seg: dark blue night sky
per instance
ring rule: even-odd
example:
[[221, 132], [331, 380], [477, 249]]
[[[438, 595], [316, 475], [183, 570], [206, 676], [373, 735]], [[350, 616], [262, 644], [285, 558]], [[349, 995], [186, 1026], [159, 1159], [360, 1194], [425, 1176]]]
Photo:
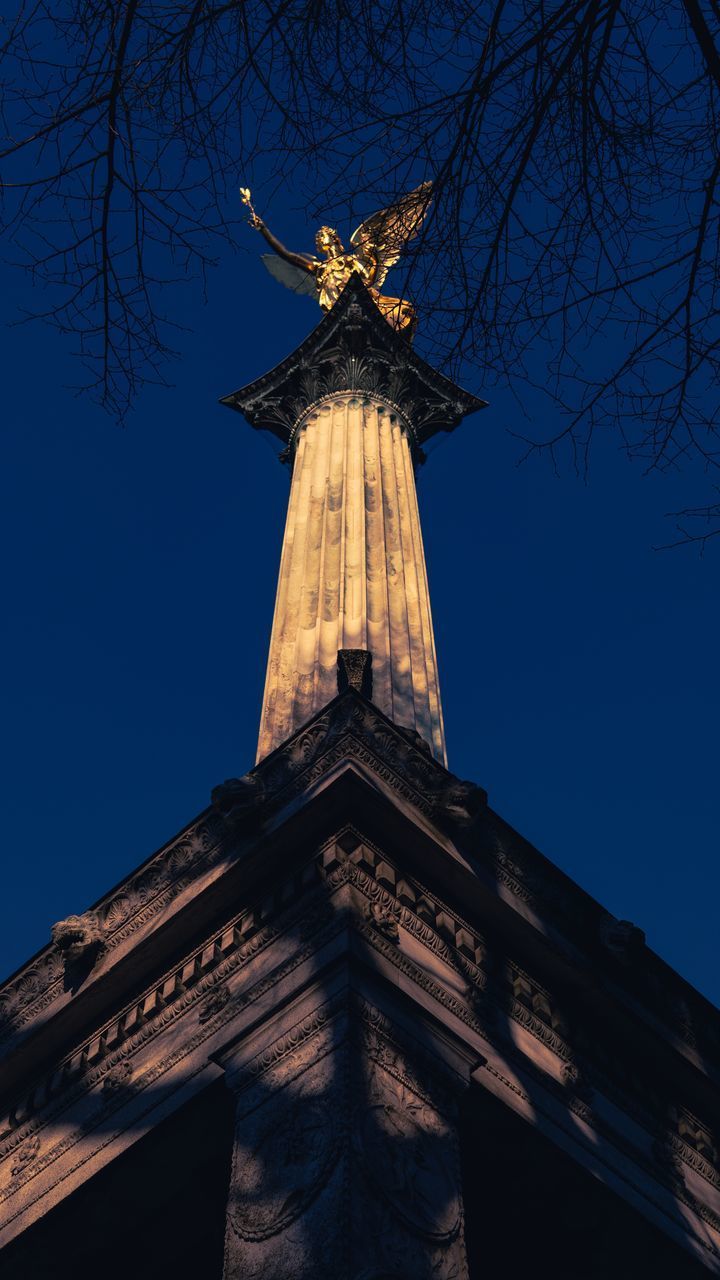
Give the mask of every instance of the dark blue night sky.
[[[193, 288], [167, 297], [175, 319], [188, 328], [170, 390], [145, 390], [123, 430], [71, 387], [83, 374], [64, 339], [39, 325], [4, 329], [2, 513], [5, 570], [4, 863], [0, 970], [7, 974], [47, 942], [53, 921], [86, 908], [207, 805], [212, 785], [252, 767], [289, 479], [274, 447], [216, 400], [264, 372], [295, 347], [321, 317], [313, 302], [287, 294], [266, 275], [259, 261], [260, 241], [247, 230], [248, 254], [228, 255], [210, 280], [207, 302]], [[587, 484], [568, 470], [556, 476], [542, 459], [516, 466], [520, 450], [510, 431], [548, 433], [553, 424], [530, 391], [489, 388], [481, 367], [466, 372], [465, 384], [492, 402], [435, 450], [418, 478], [451, 770], [486, 786], [493, 807], [614, 913], [645, 928], [648, 944], [712, 999], [720, 998], [716, 956], [717, 893], [718, 559], [720, 549], [653, 551], [673, 535], [663, 513], [708, 498], [703, 479], [643, 474], [624, 460], [615, 436], [598, 445]], [[24, 276], [4, 268], [4, 321], [29, 302]], [[301, 215], [279, 212], [277, 231], [298, 248], [312, 246]]]

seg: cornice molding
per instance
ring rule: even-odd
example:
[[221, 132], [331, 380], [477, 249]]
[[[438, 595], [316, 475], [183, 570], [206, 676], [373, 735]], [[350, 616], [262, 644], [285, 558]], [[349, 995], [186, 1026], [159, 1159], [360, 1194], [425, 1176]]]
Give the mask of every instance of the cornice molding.
[[[243, 848], [282, 816], [282, 812], [345, 761], [359, 763], [369, 775], [377, 777], [399, 801], [448, 834], [472, 866], [485, 867], [523, 908], [528, 907], [578, 948], [596, 947], [591, 962], [617, 986], [624, 987], [659, 1018], [658, 1031], [681, 1039], [690, 1053], [716, 1063], [720, 1060], [720, 1019], [717, 1012], [643, 945], [622, 957], [607, 949], [603, 938], [617, 921], [541, 856], [488, 808], [485, 791], [471, 783], [463, 782], [434, 760], [418, 735], [398, 727], [351, 687], [332, 701], [306, 725], [244, 777], [221, 784], [213, 793], [213, 806], [94, 907], [102, 929], [103, 973], [115, 950], [143, 929], [146, 935], [182, 895], [224, 859], [234, 862]], [[0, 1041], [29, 1029], [55, 1003], [64, 1008], [64, 959], [57, 947], [51, 944], [0, 988]]]
[[[10, 1160], [11, 1180], [0, 1198], [11, 1195], [83, 1136], [98, 1127], [129, 1098], [160, 1078], [171, 1066], [281, 982], [320, 946], [350, 925], [377, 953], [454, 1017], [517, 1064], [519, 1070], [537, 1072], [508, 1028], [515, 1022], [552, 1052], [557, 1064], [556, 1077], [543, 1068], [538, 1078], [546, 1089], [585, 1122], [614, 1141], [615, 1129], [602, 1124], [593, 1102], [596, 1088], [648, 1134], [646, 1149], [666, 1153], [654, 1174], [666, 1183], [685, 1164], [717, 1190], [720, 1176], [709, 1156], [709, 1129], [684, 1108], [675, 1108], [670, 1126], [667, 1106], [652, 1110], [642, 1090], [634, 1093], [620, 1054], [613, 1078], [587, 1058], [579, 1058], [573, 1044], [561, 1030], [567, 1021], [555, 997], [507, 956], [501, 971], [486, 939], [418, 881], [401, 874], [383, 852], [352, 829], [344, 829], [315, 853], [309, 863], [296, 870], [290, 893], [288, 880], [276, 885], [273, 902], [251, 905], [82, 1043], [43, 1080], [36, 1080], [12, 1110], [1, 1135], [0, 1160]], [[292, 932], [297, 940], [290, 954], [244, 990], [226, 985], [249, 961]], [[57, 1118], [87, 1091], [96, 1091], [99, 1105], [79, 1129], [74, 1129], [58, 1144], [42, 1145], [37, 1135], [50, 1123], [52, 1133], [57, 1131]], [[158, 1040], [178, 1019], [193, 1019], [171, 1056], [156, 1053], [151, 1068], [135, 1070], [133, 1062], [151, 1040]], [[245, 1084], [277, 1062], [281, 1041], [242, 1069]], [[450, 988], [428, 959], [432, 955], [451, 968], [461, 981]], [[416, 955], [403, 948], [403, 933], [413, 937], [422, 949]], [[693, 1197], [684, 1200], [704, 1216], [712, 1210]], [[351, 886], [358, 899], [342, 898], [343, 886]], [[385, 925], [390, 918], [398, 927], [391, 932]], [[291, 1033], [286, 1048], [297, 1047]], [[427, 951], [427, 966], [418, 956]]]
[[[112, 952], [153, 922], [202, 875], [219, 863], [240, 835], [246, 835], [345, 757], [360, 759], [404, 800], [429, 817], [448, 807], [461, 822], [464, 815], [487, 799], [482, 789], [460, 781], [434, 761], [417, 735], [399, 728], [351, 689], [336, 699], [248, 775], [221, 785], [214, 791], [214, 805], [92, 908], [101, 929], [105, 957], [112, 957]], [[65, 960], [59, 947], [52, 943], [0, 986], [0, 1044], [19, 1034], [65, 995]]]
[[[177, 837], [96, 904], [89, 914], [96, 916], [101, 933], [104, 953], [110, 953], [155, 919], [163, 910], [185, 891], [192, 881], [221, 859], [228, 841], [227, 830], [219, 816], [212, 810], [201, 815]], [[0, 986], [0, 1044], [23, 1031], [29, 1024], [65, 994], [65, 959], [58, 943], [53, 943]]]

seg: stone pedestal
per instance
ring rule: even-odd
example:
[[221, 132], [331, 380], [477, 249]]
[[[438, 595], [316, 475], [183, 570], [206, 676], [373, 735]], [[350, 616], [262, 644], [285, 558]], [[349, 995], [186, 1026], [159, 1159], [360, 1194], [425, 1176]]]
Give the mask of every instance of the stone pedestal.
[[300, 417], [293, 438], [293, 472], [269, 656], [257, 758], [263, 758], [335, 696], [337, 689], [337, 652], [342, 649], [366, 649], [372, 653], [374, 702], [396, 723], [417, 731], [440, 761], [445, 763], [445, 745], [431, 613], [411, 451], [411, 427], [398, 409], [378, 396], [345, 392], [325, 397]]
[[312, 1012], [249, 1062], [231, 1054], [225, 1062], [228, 1082], [238, 1095], [235, 1143], [227, 1217], [224, 1280], [427, 1280], [463, 1280], [467, 1275], [458, 1151], [457, 1102], [465, 1081], [429, 1050], [399, 1032], [376, 1008], [362, 1000], [345, 996]]

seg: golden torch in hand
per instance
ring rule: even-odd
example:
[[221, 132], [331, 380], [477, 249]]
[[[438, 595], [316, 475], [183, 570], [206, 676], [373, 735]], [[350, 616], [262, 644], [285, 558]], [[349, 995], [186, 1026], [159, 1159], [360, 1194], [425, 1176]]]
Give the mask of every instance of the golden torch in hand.
[[250, 225], [258, 229], [261, 223], [261, 220], [254, 209], [251, 199], [251, 191], [247, 188], [240, 188], [239, 191], [242, 203], [247, 206], [250, 212]]

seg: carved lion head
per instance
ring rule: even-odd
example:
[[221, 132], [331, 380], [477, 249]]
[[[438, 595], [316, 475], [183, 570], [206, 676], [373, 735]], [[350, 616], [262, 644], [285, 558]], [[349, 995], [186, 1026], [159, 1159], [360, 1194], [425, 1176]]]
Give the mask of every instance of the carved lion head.
[[75, 960], [87, 953], [91, 948], [99, 946], [102, 941], [102, 932], [99, 918], [95, 912], [88, 912], [82, 915], [70, 915], [64, 920], [54, 924], [51, 931], [52, 941], [66, 959]]

